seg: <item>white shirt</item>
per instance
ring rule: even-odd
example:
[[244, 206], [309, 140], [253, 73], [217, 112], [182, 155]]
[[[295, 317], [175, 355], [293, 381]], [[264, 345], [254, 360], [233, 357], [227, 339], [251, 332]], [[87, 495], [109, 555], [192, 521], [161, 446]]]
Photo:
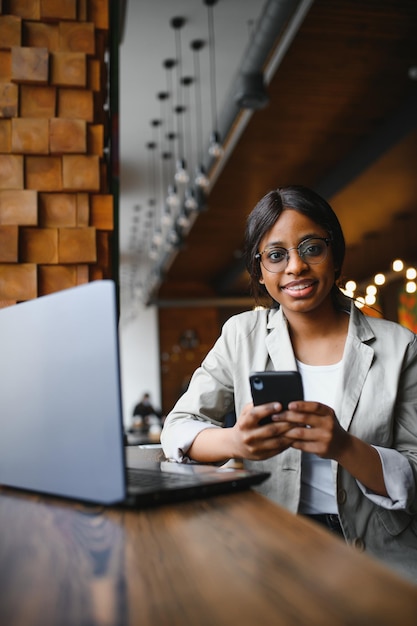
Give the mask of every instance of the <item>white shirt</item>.
[[[303, 453], [302, 458], [301, 485], [299, 512], [307, 514], [328, 513], [338, 513], [335, 491], [335, 487], [330, 459], [323, 459], [315, 454]], [[331, 365], [315, 366], [307, 365], [297, 361], [297, 366], [302, 377], [304, 396], [305, 401], [317, 401], [334, 409], [342, 374], [342, 361]]]

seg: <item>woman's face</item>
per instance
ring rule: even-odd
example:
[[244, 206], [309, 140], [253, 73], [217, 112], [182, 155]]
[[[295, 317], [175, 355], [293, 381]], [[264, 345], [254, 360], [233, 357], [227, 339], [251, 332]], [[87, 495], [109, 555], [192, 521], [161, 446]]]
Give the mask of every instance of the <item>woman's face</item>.
[[[310, 237], [321, 238], [328, 238], [328, 233], [320, 226], [303, 214], [293, 209], [284, 209], [272, 228], [265, 235], [260, 242], [259, 253], [278, 247], [290, 249], [288, 262], [284, 263], [279, 272], [270, 272], [260, 263], [261, 274], [260, 283], [264, 285], [270, 296], [280, 304], [286, 313], [308, 313], [320, 309], [324, 304], [328, 306], [331, 301], [330, 294], [335, 278], [335, 270], [331, 246], [328, 246], [326, 258], [319, 263], [311, 264], [301, 258], [296, 248], [302, 242]], [[261, 257], [266, 259], [266, 252]]]

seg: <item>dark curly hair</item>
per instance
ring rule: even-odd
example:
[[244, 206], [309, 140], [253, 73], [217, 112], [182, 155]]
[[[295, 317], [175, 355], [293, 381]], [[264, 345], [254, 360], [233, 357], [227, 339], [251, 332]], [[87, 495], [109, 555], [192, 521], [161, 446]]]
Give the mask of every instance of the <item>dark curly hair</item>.
[[298, 185], [291, 185], [273, 190], [266, 194], [257, 204], [248, 217], [246, 226], [245, 245], [245, 257], [246, 267], [250, 276], [251, 291], [256, 301], [260, 301], [266, 294], [265, 286], [259, 283], [261, 272], [259, 260], [254, 257], [259, 251], [259, 245], [263, 237], [273, 226], [285, 208], [291, 208], [305, 215], [326, 231], [331, 239], [331, 245], [335, 267], [335, 281], [332, 292], [336, 302], [341, 294], [336, 282], [340, 276], [345, 254], [345, 239], [338, 218], [329, 204], [318, 194], [309, 188]]

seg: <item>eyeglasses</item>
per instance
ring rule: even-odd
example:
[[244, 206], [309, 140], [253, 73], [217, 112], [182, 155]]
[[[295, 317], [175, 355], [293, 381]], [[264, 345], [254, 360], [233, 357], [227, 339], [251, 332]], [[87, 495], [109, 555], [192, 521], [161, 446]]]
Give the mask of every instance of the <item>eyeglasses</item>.
[[303, 262], [310, 265], [319, 264], [325, 260], [327, 256], [329, 243], [332, 241], [328, 238], [316, 238], [308, 238], [301, 242], [298, 246], [287, 249], [282, 247], [275, 247], [267, 248], [262, 252], [256, 254], [255, 259], [259, 260], [267, 271], [274, 273], [279, 273], [285, 269], [290, 257], [289, 252], [296, 249]]

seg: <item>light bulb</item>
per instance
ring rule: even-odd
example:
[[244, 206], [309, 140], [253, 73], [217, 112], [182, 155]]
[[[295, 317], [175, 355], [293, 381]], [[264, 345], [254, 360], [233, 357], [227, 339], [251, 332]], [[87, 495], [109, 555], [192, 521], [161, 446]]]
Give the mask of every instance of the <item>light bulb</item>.
[[208, 150], [210, 155], [216, 158], [220, 157], [223, 153], [224, 151], [222, 146], [220, 142], [219, 135], [217, 132], [213, 132], [210, 137], [209, 150]]
[[153, 260], [156, 260], [158, 257], [158, 251], [156, 245], [152, 245], [149, 251], [149, 258]]
[[385, 282], [385, 276], [383, 273], [379, 273], [375, 275], [374, 280], [375, 284], [378, 285], [383, 285]]
[[160, 228], [158, 228], [155, 232], [152, 238], [152, 242], [157, 248], [162, 242], [162, 233]]
[[179, 204], [179, 198], [177, 192], [176, 187], [172, 185], [171, 184], [168, 188], [168, 194], [166, 199], [166, 203], [168, 207], [172, 208], [176, 208]]
[[355, 281], [354, 280], [350, 280], [346, 282], [345, 289], [350, 292], [354, 292], [356, 289], [357, 285]]
[[367, 294], [365, 298], [365, 303], [370, 306], [374, 305], [376, 301], [376, 299], [375, 295], [371, 294]]
[[403, 261], [399, 259], [397, 259], [393, 261], [392, 266], [393, 271], [398, 272], [402, 271], [404, 266]]
[[186, 163], [184, 159], [179, 159], [177, 162], [177, 166], [176, 170], [175, 177], [176, 182], [183, 184], [187, 184], [189, 180], [189, 176], [186, 167]]
[[208, 187], [209, 183], [209, 180], [206, 174], [203, 166], [200, 166], [197, 171], [196, 177], [195, 180], [195, 184], [200, 187], [204, 188]]
[[185, 190], [185, 198], [184, 205], [186, 209], [193, 211], [198, 209], [198, 204], [194, 194], [193, 190], [189, 188]]

